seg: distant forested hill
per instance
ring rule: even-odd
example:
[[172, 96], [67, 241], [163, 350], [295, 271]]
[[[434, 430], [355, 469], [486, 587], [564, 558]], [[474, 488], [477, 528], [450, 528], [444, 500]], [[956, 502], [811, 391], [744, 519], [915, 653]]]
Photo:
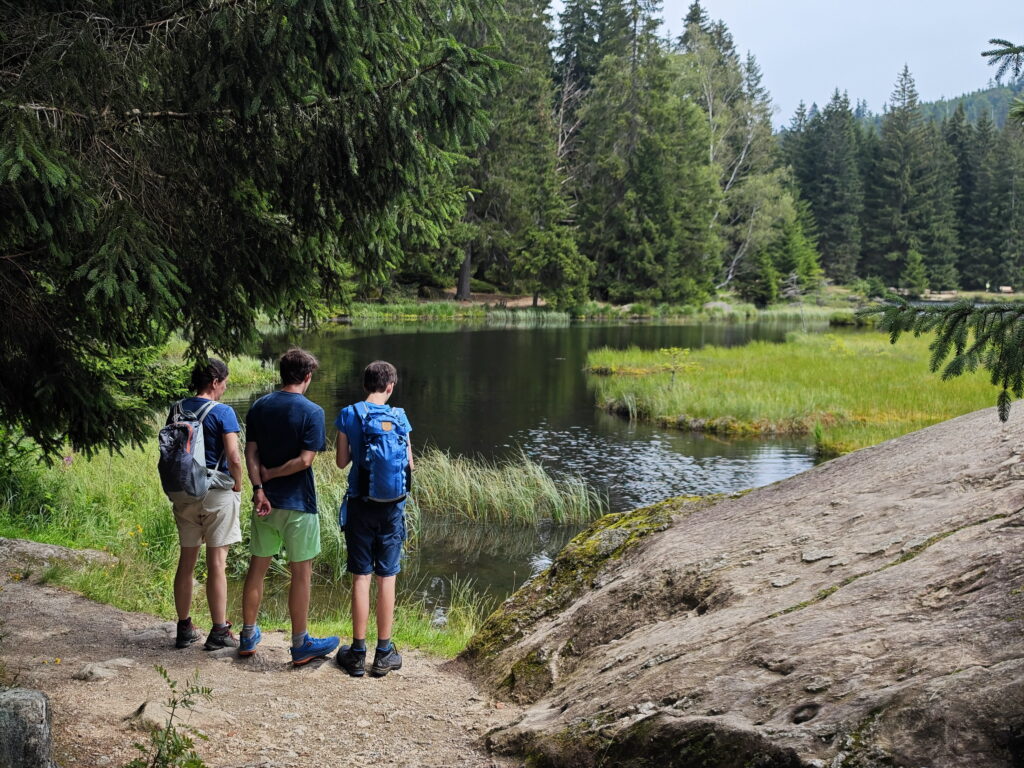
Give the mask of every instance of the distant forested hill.
[[[1024, 98], [1024, 79], [1012, 83], [995, 85], [953, 98], [919, 103], [923, 117], [930, 122], [940, 122], [953, 116], [958, 106], [963, 104], [968, 120], [971, 124], [976, 124], [983, 115], [989, 117], [1000, 130], [1005, 123], [1010, 105], [1015, 98]], [[859, 112], [863, 122], [876, 128], [880, 127], [881, 115], [875, 114], [861, 107]]]

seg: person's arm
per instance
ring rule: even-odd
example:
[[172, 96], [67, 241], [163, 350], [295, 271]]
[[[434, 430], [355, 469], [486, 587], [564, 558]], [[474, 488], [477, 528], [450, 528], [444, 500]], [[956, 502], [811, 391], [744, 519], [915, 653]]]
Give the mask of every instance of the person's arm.
[[277, 467], [271, 468], [260, 466], [259, 471], [263, 483], [273, 479], [288, 476], [305, 470], [310, 468], [318, 452], [311, 450], [302, 450], [298, 456]]
[[233, 491], [240, 492], [242, 485], [242, 461], [238, 443], [238, 432], [225, 432], [223, 435], [223, 446], [228, 466], [228, 470], [234, 481]]
[[344, 469], [351, 461], [351, 450], [347, 436], [344, 431], [339, 431], [336, 440], [336, 464], [339, 469]]
[[250, 481], [254, 487], [253, 500], [256, 513], [259, 517], [264, 517], [270, 514], [272, 507], [263, 490], [255, 486], [262, 486], [260, 458], [257, 443], [253, 440], [248, 440], [245, 449], [246, 466]]

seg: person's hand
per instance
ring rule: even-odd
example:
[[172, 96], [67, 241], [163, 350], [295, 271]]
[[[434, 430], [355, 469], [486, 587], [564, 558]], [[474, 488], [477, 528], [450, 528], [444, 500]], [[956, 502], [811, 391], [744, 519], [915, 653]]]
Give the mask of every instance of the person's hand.
[[270, 469], [261, 464], [260, 465], [260, 469], [261, 483], [265, 483], [273, 478]]
[[272, 505], [262, 489], [256, 489], [253, 496], [254, 509], [257, 516], [262, 518], [268, 516], [272, 510]]

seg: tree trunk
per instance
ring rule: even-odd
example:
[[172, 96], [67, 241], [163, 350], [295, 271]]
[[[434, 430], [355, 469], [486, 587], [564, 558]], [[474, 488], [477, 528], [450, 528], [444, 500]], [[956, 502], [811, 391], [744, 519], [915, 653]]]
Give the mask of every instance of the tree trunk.
[[533, 297], [533, 301], [532, 306], [535, 308], [539, 307], [539, 293], [534, 292]]
[[471, 287], [472, 255], [472, 245], [470, 242], [466, 248], [464, 259], [461, 266], [455, 299], [461, 301], [466, 301], [470, 300]]

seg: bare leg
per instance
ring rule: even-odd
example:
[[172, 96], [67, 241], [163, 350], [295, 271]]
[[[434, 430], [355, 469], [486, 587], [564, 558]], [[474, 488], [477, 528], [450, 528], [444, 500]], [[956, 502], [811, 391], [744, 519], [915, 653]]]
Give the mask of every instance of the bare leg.
[[192, 600], [193, 588], [193, 576], [199, 553], [200, 547], [181, 547], [177, 569], [175, 575], [173, 588], [176, 611], [179, 620], [189, 619]]
[[226, 562], [228, 547], [226, 546], [212, 548], [207, 546], [206, 556], [207, 568], [206, 594], [212, 621], [215, 625], [226, 624], [227, 589], [226, 568]]
[[307, 625], [311, 586], [312, 559], [299, 562], [289, 563], [291, 578], [288, 603], [293, 637], [307, 632]]
[[377, 638], [392, 638], [392, 632], [396, 593], [396, 576], [389, 576], [385, 577], [377, 576], [377, 603], [376, 607], [377, 633]]
[[264, 578], [272, 559], [271, 557], [258, 557], [252, 556], [250, 562], [243, 587], [243, 623], [248, 624], [256, 624], [264, 587]]
[[352, 575], [352, 612], [353, 638], [365, 639], [367, 631], [370, 595], [371, 575]]

